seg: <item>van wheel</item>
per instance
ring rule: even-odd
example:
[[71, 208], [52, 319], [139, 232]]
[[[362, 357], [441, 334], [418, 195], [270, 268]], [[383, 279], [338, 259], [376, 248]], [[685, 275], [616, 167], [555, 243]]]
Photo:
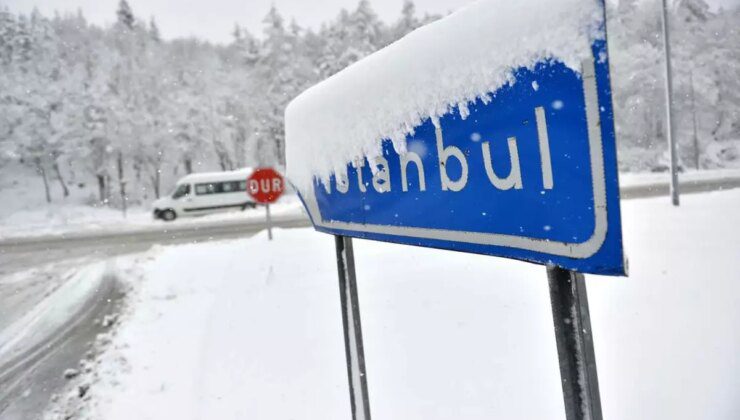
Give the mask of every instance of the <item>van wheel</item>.
[[251, 202], [247, 203], [245, 203], [242, 207], [242, 211], [244, 211], [248, 209], [252, 209], [256, 208], [256, 204]]
[[168, 210], [165, 210], [160, 213], [160, 217], [165, 221], [171, 221], [176, 220], [177, 216], [174, 210], [170, 209], [166, 209]]

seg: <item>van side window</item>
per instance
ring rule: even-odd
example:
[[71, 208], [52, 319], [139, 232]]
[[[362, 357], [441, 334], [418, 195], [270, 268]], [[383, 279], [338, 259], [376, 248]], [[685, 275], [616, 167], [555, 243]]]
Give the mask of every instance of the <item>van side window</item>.
[[175, 191], [172, 196], [173, 199], [178, 199], [189, 194], [190, 194], [190, 184], [180, 184]]
[[212, 194], [213, 192], [213, 184], [196, 184], [195, 187], [195, 191], [196, 195], [203, 195]]
[[223, 183], [222, 184], [222, 191], [225, 193], [230, 193], [235, 191], [237, 186], [236, 183], [237, 182], [225, 182]]
[[243, 191], [246, 191], [246, 181], [227, 181], [223, 182], [205, 183], [199, 184], [195, 184], [195, 193], [198, 195], [202, 195], [224, 193], [231, 193]]

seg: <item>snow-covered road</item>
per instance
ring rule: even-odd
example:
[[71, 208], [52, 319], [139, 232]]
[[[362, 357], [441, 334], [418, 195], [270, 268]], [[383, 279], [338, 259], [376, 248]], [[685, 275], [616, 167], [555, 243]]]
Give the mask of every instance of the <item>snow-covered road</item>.
[[[8, 298], [5, 303], [17, 296], [16, 307], [3, 306], [2, 328], [0, 332], [0, 413], [3, 419], [18, 419], [35, 418], [48, 403], [50, 393], [65, 385], [65, 378], [61, 373], [67, 368], [77, 366], [81, 356], [89, 349], [97, 334], [106, 329], [101, 323], [102, 317], [114, 312], [121, 295], [118, 281], [115, 274], [102, 262], [74, 268], [65, 264], [51, 264], [42, 268], [16, 274], [15, 279], [26, 280], [22, 283], [5, 278], [0, 284], [0, 293]], [[34, 282], [33, 288], [23, 284], [28, 279], [44, 278], [42, 282]], [[34, 294], [35, 299], [28, 298], [28, 294]]]
[[[185, 243], [197, 243], [206, 241], [249, 236], [265, 228], [265, 220], [258, 218], [241, 219], [237, 218], [228, 218], [200, 222], [196, 220], [168, 225], [159, 224], [147, 227], [69, 232], [51, 235], [23, 237], [0, 240], [0, 276], [40, 266], [47, 263], [75, 259], [83, 257], [101, 260], [115, 256], [142, 252], [157, 244], [161, 245]], [[310, 226], [309, 220], [299, 211], [273, 216], [275, 226], [287, 228]]]

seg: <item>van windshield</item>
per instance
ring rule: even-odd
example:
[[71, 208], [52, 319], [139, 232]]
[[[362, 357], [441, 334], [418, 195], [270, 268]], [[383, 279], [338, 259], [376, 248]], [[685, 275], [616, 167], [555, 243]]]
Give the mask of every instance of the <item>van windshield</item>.
[[190, 184], [182, 184], [178, 186], [177, 186], [175, 190], [172, 195], [173, 200], [174, 199], [178, 199], [190, 193]]

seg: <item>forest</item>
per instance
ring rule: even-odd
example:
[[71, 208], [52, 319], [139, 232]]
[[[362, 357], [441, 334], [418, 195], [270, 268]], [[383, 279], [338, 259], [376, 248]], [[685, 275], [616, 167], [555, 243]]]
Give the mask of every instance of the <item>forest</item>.
[[[249, 166], [284, 166], [284, 109], [288, 102], [305, 89], [440, 16], [419, 16], [412, 0], [406, 0], [395, 22], [383, 22], [374, 11], [370, 0], [360, 0], [352, 10], [340, 10], [335, 18], [316, 29], [302, 27], [298, 21], [286, 21], [274, 5], [266, 14], [261, 33], [252, 33], [236, 22], [229, 44], [215, 44], [196, 38], [162, 39], [155, 18], [141, 19], [126, 0], [110, 13], [116, 17], [115, 24], [103, 28], [89, 23], [81, 12], [45, 16], [36, 11], [26, 16], [0, 7], [0, 170], [20, 164], [32, 170], [46, 202], [65, 199], [72, 188], [93, 188], [93, 203], [114, 206], [143, 204], [163, 194], [184, 174], [209, 170], [229, 170]], [[740, 166], [740, 8], [713, 11], [703, 0], [677, 0], [669, 10], [674, 78], [674, 98], [681, 165], [685, 170]], [[621, 170], [634, 171], [660, 171], [666, 168], [664, 49], [659, 1], [620, 0], [617, 5], [608, 1], [608, 35]]]

